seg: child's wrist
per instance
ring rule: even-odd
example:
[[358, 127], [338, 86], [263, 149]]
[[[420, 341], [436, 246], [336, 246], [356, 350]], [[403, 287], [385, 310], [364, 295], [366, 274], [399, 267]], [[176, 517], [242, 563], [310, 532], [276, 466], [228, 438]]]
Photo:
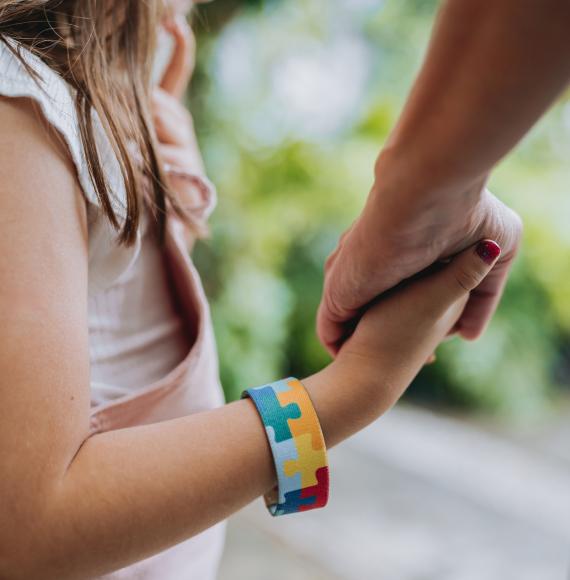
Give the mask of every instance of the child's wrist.
[[320, 371], [301, 380], [309, 393], [319, 420], [327, 448], [330, 448], [357, 432], [381, 416], [394, 403], [393, 388], [389, 387], [383, 377], [384, 373], [376, 367], [376, 372], [372, 374], [369, 368], [358, 364], [357, 359], [347, 357], [336, 360]]

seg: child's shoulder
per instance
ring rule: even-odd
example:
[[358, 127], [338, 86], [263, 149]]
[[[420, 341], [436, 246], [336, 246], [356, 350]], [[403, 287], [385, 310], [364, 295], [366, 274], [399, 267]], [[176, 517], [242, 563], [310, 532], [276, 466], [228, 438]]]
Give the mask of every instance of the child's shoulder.
[[52, 108], [61, 116], [63, 121], [71, 125], [75, 122], [75, 114], [70, 86], [56, 71], [49, 66], [37, 55], [20, 43], [9, 37], [2, 36], [0, 40], [0, 68], [2, 72], [0, 79], [0, 95], [9, 96], [32, 97], [47, 109]]
[[[79, 123], [75, 107], [75, 92], [72, 86], [55, 70], [22, 44], [0, 35], [0, 97], [20, 97], [32, 99], [50, 127], [54, 128], [61, 135], [76, 169], [79, 183], [87, 201], [90, 218], [89, 235], [90, 287], [97, 289], [107, 287], [128, 267], [140, 250], [140, 238], [134, 246], [127, 247], [116, 244], [116, 232], [104, 215], [91, 178], [85, 150], [82, 143]], [[93, 111], [93, 125], [96, 144], [111, 193], [110, 200], [116, 215], [122, 220], [126, 215], [126, 194], [117, 159], [95, 111]]]
[[[50, 125], [56, 129], [65, 141], [71, 157], [76, 167], [81, 187], [88, 201], [95, 206], [100, 206], [91, 178], [85, 151], [82, 143], [80, 129], [75, 104], [75, 90], [60, 74], [24, 45], [8, 37], [0, 37], [0, 96], [11, 97], [28, 97], [38, 104], [43, 115]], [[93, 112], [96, 143], [108, 180], [114, 194], [111, 198], [116, 214], [122, 218], [126, 216], [126, 204], [120, 172], [114, 153], [97, 116]]]

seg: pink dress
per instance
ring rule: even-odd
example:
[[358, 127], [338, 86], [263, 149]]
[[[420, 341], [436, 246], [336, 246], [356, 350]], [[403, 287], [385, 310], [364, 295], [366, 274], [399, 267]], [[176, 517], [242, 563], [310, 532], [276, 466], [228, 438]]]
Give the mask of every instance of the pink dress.
[[[182, 234], [182, 224], [174, 217], [169, 228], [165, 256], [180, 303], [181, 312], [190, 328], [196, 329], [196, 337], [193, 345], [182, 362], [163, 378], [139, 390], [135, 394], [93, 409], [91, 417], [91, 428], [93, 432], [155, 422], [213, 408], [224, 404], [223, 394], [219, 384], [217, 355], [208, 304], [197, 272], [189, 257]], [[223, 549], [226, 524], [226, 519], [190, 539], [150, 558], [103, 577], [107, 579], [211, 580], [215, 578]]]

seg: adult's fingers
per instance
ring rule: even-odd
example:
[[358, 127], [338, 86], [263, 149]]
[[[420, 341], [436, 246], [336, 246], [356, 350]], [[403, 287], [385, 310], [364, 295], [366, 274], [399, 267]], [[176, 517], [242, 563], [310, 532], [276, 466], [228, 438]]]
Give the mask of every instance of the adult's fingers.
[[172, 34], [174, 41], [174, 47], [171, 59], [165, 71], [162, 79], [160, 83], [161, 88], [177, 98], [181, 99], [185, 93], [193, 71], [195, 55], [195, 38], [189, 25], [186, 19], [183, 15], [179, 14], [164, 23], [165, 28]]
[[332, 253], [328, 256], [325, 262], [324, 269], [325, 274], [332, 268], [337, 257], [346, 239], [349, 235], [356, 224], [358, 220], [355, 220], [348, 229], [343, 232], [340, 237], [336, 247]]
[[342, 344], [351, 334], [357, 323], [364, 306], [378, 295], [402, 281], [400, 269], [393, 267], [394, 257], [385, 255], [384, 250], [373, 250], [368, 233], [371, 224], [366, 224], [366, 215], [364, 211], [343, 234], [336, 249], [328, 258], [325, 264], [325, 275], [323, 292], [317, 315], [317, 334], [324, 347], [332, 356], [336, 356]]
[[324, 293], [317, 312], [317, 334], [321, 342], [327, 351], [331, 356], [335, 357], [341, 347], [343, 342], [350, 334], [350, 330], [357, 320], [357, 310], [352, 311], [354, 318], [350, 318], [351, 312], [347, 311], [347, 321], [343, 321], [339, 319], [330, 317], [332, 310], [327, 301], [328, 294]]
[[494, 240], [483, 240], [463, 251], [454, 258], [444, 269], [434, 276], [433, 282], [437, 287], [437, 294], [443, 305], [468, 295], [477, 288], [491, 271], [500, 256], [501, 248]]
[[470, 297], [460, 318], [455, 326], [455, 330], [463, 339], [474, 340], [480, 336], [484, 331], [492, 317], [498, 305], [504, 289], [508, 276], [511, 261], [498, 263], [478, 287], [472, 291]]
[[[407, 307], [401, 309], [402, 324], [409, 326], [409, 317], [406, 325], [404, 317], [410, 312], [416, 312], [410, 319], [417, 321], [418, 325], [413, 327], [413, 332], [430, 341], [431, 348], [435, 349], [448, 334], [449, 329], [453, 327], [463, 311], [471, 293], [477, 289], [493, 269], [501, 253], [501, 248], [494, 240], [484, 239], [460, 252], [446, 265], [434, 273], [418, 279], [404, 286], [400, 291]], [[406, 292], [411, 292], [415, 298], [412, 302], [404, 296]], [[428, 321], [428, 325], [422, 328], [422, 321]], [[432, 360], [428, 358], [428, 363]]]
[[494, 238], [504, 250], [499, 261], [495, 265], [492, 271], [476, 289], [472, 292], [463, 312], [453, 329], [465, 339], [473, 340], [481, 336], [493, 315], [498, 305], [506, 283], [510, 269], [517, 254], [522, 236], [523, 225], [522, 221], [518, 215], [495, 199], [494, 203], [499, 208], [490, 214], [498, 217], [492, 228], [493, 234], [488, 236]]

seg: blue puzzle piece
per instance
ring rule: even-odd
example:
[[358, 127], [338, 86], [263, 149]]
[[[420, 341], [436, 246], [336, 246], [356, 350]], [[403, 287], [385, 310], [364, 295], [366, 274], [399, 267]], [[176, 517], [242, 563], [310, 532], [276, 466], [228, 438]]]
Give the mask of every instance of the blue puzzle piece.
[[250, 389], [250, 395], [254, 401], [261, 409], [261, 413], [265, 426], [272, 426], [275, 432], [275, 441], [278, 443], [288, 439], [292, 439], [292, 435], [288, 423], [288, 419], [297, 419], [301, 417], [301, 412], [299, 406], [295, 403], [290, 403], [286, 406], [282, 407], [275, 393], [271, 387], [265, 386]]
[[304, 498], [301, 495], [303, 490], [297, 488], [297, 490], [289, 492], [285, 494], [286, 498], [285, 502], [282, 504], [278, 504], [275, 509], [275, 515], [283, 515], [298, 512], [299, 506], [315, 504], [316, 496], [312, 496]]

